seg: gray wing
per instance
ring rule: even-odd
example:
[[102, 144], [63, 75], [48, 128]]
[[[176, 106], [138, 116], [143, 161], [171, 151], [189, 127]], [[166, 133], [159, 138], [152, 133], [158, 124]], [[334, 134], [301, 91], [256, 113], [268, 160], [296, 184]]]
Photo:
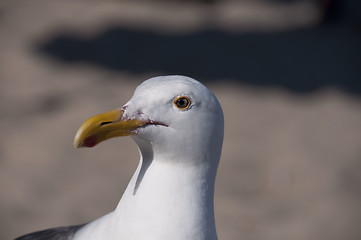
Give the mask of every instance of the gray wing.
[[79, 229], [85, 225], [86, 224], [82, 224], [82, 225], [71, 226], [65, 227], [61, 227], [53, 228], [28, 234], [15, 239], [16, 240], [70, 240]]

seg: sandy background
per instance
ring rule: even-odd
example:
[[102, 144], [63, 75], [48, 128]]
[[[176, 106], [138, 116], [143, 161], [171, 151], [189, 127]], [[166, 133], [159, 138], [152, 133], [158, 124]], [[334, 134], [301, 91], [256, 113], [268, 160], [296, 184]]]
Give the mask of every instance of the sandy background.
[[322, 12], [312, 1], [216, 1], [212, 4], [171, 1], [112, 1], [80, 0], [66, 1], [44, 0], [2, 0], [0, 7], [0, 239], [10, 239], [26, 233], [47, 228], [88, 222], [114, 209], [137, 164], [138, 152], [130, 138], [120, 138], [109, 141], [93, 149], [73, 149], [72, 142], [75, 132], [82, 122], [93, 115], [122, 105], [130, 98], [136, 86], [149, 77], [166, 74], [182, 74], [194, 77], [206, 84], [218, 97], [224, 109], [226, 126], [223, 153], [217, 178], [215, 201], [216, 220], [219, 239], [230, 240], [245, 239], [312, 240], [361, 239], [361, 39], [358, 3], [348, 0], [343, 10], [324, 23]]

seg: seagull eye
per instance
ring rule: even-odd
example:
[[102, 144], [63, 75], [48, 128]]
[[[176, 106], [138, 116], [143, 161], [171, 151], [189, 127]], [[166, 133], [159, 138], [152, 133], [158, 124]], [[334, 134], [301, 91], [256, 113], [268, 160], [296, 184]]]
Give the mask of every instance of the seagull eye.
[[185, 110], [188, 109], [191, 103], [191, 101], [188, 97], [184, 96], [180, 96], [182, 97], [177, 97], [174, 101], [175, 106], [181, 110]]

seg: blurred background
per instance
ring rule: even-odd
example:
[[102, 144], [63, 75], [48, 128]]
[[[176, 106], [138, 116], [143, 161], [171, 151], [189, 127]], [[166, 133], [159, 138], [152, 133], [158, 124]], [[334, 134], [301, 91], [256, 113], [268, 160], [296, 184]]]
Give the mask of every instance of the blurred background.
[[217, 178], [215, 201], [216, 221], [219, 239], [230, 240], [246, 239], [309, 240], [361, 239], [361, 1], [357, 0], [171, 0], [128, 1], [114, 0], [1, 0], [0, 5], [0, 123], [1, 127], [0, 152], [0, 239], [12, 239], [23, 234], [47, 228], [88, 222], [113, 210], [138, 163], [137, 148], [130, 138], [117, 138], [91, 149], [73, 149], [72, 141], [76, 131], [82, 122], [95, 114], [122, 106], [131, 96], [136, 86], [149, 77], [168, 74], [181, 74], [197, 78], [215, 92], [223, 107], [225, 115], [225, 141]]

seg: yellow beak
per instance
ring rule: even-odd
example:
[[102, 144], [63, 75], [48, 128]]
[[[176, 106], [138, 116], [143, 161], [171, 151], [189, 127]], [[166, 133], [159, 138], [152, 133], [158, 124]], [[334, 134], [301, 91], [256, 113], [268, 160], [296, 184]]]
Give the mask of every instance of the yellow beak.
[[139, 127], [143, 126], [148, 122], [137, 119], [127, 120], [121, 119], [124, 111], [120, 109], [115, 109], [108, 112], [103, 113], [92, 117], [83, 123], [77, 132], [74, 140], [73, 144], [75, 148], [86, 147], [92, 147], [96, 145], [101, 142], [114, 137], [123, 136], [134, 135], [134, 130]]

